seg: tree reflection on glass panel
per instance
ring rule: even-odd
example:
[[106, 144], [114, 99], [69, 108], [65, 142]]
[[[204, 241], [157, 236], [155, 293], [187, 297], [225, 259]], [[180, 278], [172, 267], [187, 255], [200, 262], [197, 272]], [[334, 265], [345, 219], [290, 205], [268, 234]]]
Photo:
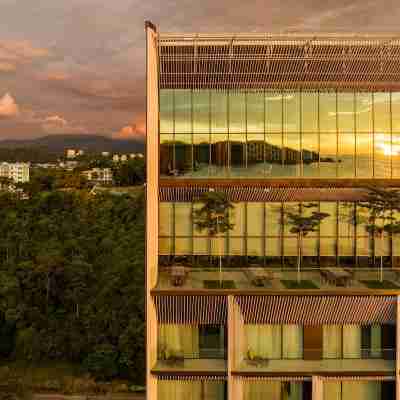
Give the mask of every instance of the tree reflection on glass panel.
[[228, 176], [229, 172], [228, 168], [229, 162], [229, 149], [228, 134], [211, 134], [211, 162], [209, 174], [210, 177], [224, 177]]
[[374, 159], [374, 178], [389, 178], [391, 175], [391, 156], [392, 152], [391, 139], [391, 135], [386, 133], [377, 133], [376, 131], [374, 143], [375, 144]]
[[193, 162], [193, 158], [192, 139], [193, 135], [189, 134], [176, 134], [175, 137], [175, 173], [177, 176], [190, 175], [192, 172]]
[[357, 132], [371, 132], [373, 131], [372, 100], [372, 93], [362, 92], [356, 94], [356, 128]]
[[169, 89], [162, 89], [159, 94], [160, 110], [160, 133], [173, 133], [174, 131], [173, 106], [174, 108], [174, 91]]
[[336, 177], [337, 148], [337, 135], [333, 133], [320, 133], [320, 177]]
[[251, 91], [247, 93], [247, 132], [262, 133], [264, 132], [265, 115], [264, 114], [264, 91], [259, 91], [253, 92]]
[[373, 177], [373, 133], [357, 133], [356, 140], [356, 176], [364, 178], [365, 177]]
[[340, 93], [339, 91], [338, 96], [338, 127], [339, 133], [349, 132], [348, 133], [354, 132], [355, 126], [355, 96], [353, 92], [346, 92]]
[[336, 98], [336, 92], [322, 92], [319, 97], [320, 115], [320, 128], [321, 132], [337, 132], [337, 122], [336, 124], [337, 119]]
[[170, 134], [161, 134], [160, 137], [160, 175], [167, 176], [172, 176], [174, 173], [174, 135]]
[[355, 173], [355, 133], [339, 133], [338, 140], [338, 177], [343, 178], [347, 178], [354, 177]]
[[316, 133], [303, 133], [301, 138], [302, 142], [302, 150], [303, 172], [303, 176], [308, 177], [319, 177], [319, 135]]
[[246, 132], [246, 96], [245, 92], [241, 91], [230, 91], [228, 96], [229, 100], [229, 133], [239, 133]]
[[302, 132], [318, 132], [318, 92], [302, 92], [302, 103], [301, 101], [302, 108], [302, 112], [301, 116], [302, 122]]
[[284, 121], [283, 132], [300, 132], [300, 92], [283, 92], [283, 105]]
[[283, 150], [284, 154], [283, 161], [284, 159], [284, 166], [285, 170], [284, 175], [297, 177], [301, 176], [301, 158], [300, 137], [300, 133], [288, 133], [284, 135], [284, 146]]
[[373, 94], [374, 104], [374, 127], [375, 133], [390, 133], [391, 129], [390, 101], [390, 93], [384, 92], [377, 92]]
[[209, 173], [209, 169], [211, 153], [210, 140], [210, 134], [194, 134], [193, 137], [193, 173], [193, 177], [199, 177], [197, 178], [207, 177]]
[[194, 90], [193, 93], [193, 133], [206, 133], [210, 132], [210, 92], [207, 90]]
[[235, 177], [246, 176], [248, 172], [246, 168], [247, 164], [246, 155], [246, 133], [240, 134], [229, 134], [230, 156], [230, 176]]
[[264, 141], [264, 134], [247, 134], [247, 170], [246, 175], [250, 177], [258, 178], [262, 178], [264, 175], [265, 166], [264, 163], [265, 150]]
[[283, 104], [283, 98], [282, 93], [275, 91], [266, 91], [265, 95], [266, 113], [266, 128], [267, 132], [282, 132]]
[[220, 91], [212, 90], [211, 93], [211, 133], [224, 133], [228, 131], [228, 125], [227, 102], [228, 100], [226, 91]]
[[175, 90], [175, 133], [192, 133], [191, 119], [192, 121], [191, 114], [191, 110], [192, 106], [191, 101], [191, 90], [185, 89]]

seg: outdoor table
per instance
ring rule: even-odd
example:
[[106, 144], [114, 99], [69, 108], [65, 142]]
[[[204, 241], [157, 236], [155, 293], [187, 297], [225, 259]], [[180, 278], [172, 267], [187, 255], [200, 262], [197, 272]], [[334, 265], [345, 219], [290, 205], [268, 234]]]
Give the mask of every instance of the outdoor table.
[[323, 270], [325, 276], [329, 283], [333, 283], [337, 286], [347, 286], [348, 283], [352, 276], [350, 272], [347, 271], [342, 268], [326, 268]]

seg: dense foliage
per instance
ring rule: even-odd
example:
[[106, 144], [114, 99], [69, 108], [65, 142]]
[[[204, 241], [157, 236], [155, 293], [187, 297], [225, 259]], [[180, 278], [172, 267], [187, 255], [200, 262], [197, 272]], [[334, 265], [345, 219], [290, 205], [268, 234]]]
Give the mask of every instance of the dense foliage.
[[19, 200], [8, 194], [0, 194], [0, 358], [32, 361], [63, 360], [81, 363], [98, 378], [125, 377], [138, 384], [142, 384], [144, 380], [144, 199], [142, 191], [137, 197], [104, 195], [92, 196], [85, 191], [50, 191], [38, 193], [27, 200]]

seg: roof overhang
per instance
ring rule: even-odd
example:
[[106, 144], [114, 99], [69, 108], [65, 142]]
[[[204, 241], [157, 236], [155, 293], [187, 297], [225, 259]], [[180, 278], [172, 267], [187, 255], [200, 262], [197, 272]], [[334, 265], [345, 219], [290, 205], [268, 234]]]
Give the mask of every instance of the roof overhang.
[[355, 34], [266, 34], [210, 35], [198, 34], [186, 35], [162, 34], [158, 36], [160, 71], [160, 89], [236, 89], [257, 90], [272, 89], [371, 90], [385, 91], [400, 90], [400, 33], [377, 35]]

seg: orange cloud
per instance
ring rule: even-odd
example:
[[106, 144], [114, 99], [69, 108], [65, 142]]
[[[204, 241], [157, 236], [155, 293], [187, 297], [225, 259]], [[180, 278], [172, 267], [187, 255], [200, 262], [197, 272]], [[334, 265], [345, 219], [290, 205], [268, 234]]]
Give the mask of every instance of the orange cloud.
[[14, 63], [6, 62], [0, 62], [0, 72], [14, 72], [16, 69], [16, 65]]
[[132, 124], [124, 127], [120, 129], [120, 131], [114, 133], [112, 136], [115, 139], [139, 139], [143, 138], [143, 132], [142, 132], [137, 128], [136, 124]]
[[1, 98], [0, 99], [0, 118], [11, 118], [15, 117], [19, 115], [19, 108], [13, 97], [8, 93], [7, 93]]

